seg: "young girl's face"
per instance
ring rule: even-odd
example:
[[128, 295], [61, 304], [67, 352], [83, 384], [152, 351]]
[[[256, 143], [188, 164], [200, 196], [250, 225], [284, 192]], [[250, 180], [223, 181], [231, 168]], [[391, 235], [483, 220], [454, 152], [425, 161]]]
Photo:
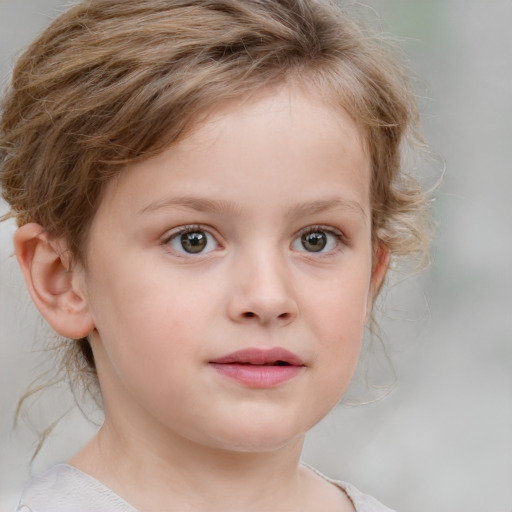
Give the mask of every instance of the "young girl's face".
[[298, 439], [338, 402], [349, 383], [359, 355], [361, 339], [375, 290], [385, 273], [385, 263], [378, 261], [373, 272], [370, 196], [370, 166], [360, 131], [344, 110], [333, 110], [312, 93], [288, 85], [242, 102], [229, 103], [216, 110], [186, 138], [155, 158], [128, 166], [115, 181], [108, 185], [91, 227], [87, 248], [87, 268], [79, 278], [95, 328], [91, 338], [105, 402], [106, 421], [150, 439], [158, 432], [169, 439], [185, 439], [199, 445], [238, 451], [272, 450]]

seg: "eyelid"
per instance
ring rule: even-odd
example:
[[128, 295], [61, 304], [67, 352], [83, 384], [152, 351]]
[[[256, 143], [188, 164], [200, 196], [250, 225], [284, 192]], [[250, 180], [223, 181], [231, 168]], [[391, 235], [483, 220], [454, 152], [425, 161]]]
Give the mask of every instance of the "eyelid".
[[319, 225], [311, 225], [304, 228], [300, 230], [297, 234], [297, 236], [301, 236], [305, 234], [313, 232], [322, 231], [333, 234], [340, 237], [344, 238], [345, 236], [343, 232], [339, 229], [334, 227], [334, 226], [318, 224]]
[[296, 238], [303, 236], [305, 234], [321, 231], [331, 234], [339, 238], [342, 242], [346, 243], [347, 239], [346, 235], [339, 229], [332, 226], [326, 225], [312, 225], [306, 227], [302, 229], [297, 233]]
[[212, 228], [199, 224], [189, 224], [185, 225], [181, 225], [166, 231], [162, 238], [162, 243], [167, 243], [173, 238], [179, 235], [187, 232], [200, 231], [206, 231], [210, 232]]

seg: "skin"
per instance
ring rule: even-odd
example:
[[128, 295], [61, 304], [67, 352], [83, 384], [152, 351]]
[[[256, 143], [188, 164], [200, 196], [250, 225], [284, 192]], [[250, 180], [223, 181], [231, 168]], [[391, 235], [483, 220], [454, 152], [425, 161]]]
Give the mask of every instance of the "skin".
[[[22, 226], [15, 236], [18, 257], [35, 303], [58, 332], [71, 338], [90, 335], [105, 405], [105, 424], [91, 443], [70, 462], [95, 477], [140, 510], [165, 510], [169, 503], [182, 511], [251, 511], [278, 510], [353, 510], [350, 499], [298, 463], [305, 433], [333, 408], [348, 386], [358, 359], [364, 327], [387, 267], [386, 250], [372, 251], [369, 160], [360, 130], [345, 111], [330, 108], [312, 93], [290, 84], [243, 101], [220, 106], [186, 138], [155, 158], [130, 165], [107, 187], [90, 229], [86, 251], [87, 267], [69, 268], [63, 241], [49, 238], [39, 225]], [[217, 372], [210, 361], [247, 347], [288, 349], [305, 364], [292, 379], [270, 388], [251, 388]], [[181, 243], [182, 227], [208, 237], [203, 252], [187, 254]], [[301, 238], [305, 232], [319, 233], [328, 244], [319, 252], [310, 251]]]

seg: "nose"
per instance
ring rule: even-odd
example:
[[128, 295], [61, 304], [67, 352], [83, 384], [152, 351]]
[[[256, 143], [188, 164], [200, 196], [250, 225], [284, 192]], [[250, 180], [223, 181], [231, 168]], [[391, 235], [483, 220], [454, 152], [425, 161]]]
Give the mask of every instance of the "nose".
[[282, 326], [287, 325], [294, 321], [298, 314], [298, 306], [293, 288], [293, 280], [289, 269], [284, 262], [279, 261], [280, 257], [263, 256], [256, 258], [250, 258], [240, 262], [233, 278], [233, 286], [228, 305], [228, 315], [234, 321], [240, 323], [251, 323], [265, 325], [275, 324]]

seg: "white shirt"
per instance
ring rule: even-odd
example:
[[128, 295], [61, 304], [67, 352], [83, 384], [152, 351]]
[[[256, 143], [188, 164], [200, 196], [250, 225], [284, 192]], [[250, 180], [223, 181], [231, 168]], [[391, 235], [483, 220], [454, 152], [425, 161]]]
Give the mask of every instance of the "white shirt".
[[[90, 476], [71, 466], [61, 463], [28, 482], [23, 491], [18, 507], [16, 512], [138, 512], [134, 508], [100, 482]], [[394, 512], [373, 498], [360, 492], [352, 485], [343, 482], [331, 480], [316, 471], [315, 472], [344, 491], [352, 501], [357, 512]]]

